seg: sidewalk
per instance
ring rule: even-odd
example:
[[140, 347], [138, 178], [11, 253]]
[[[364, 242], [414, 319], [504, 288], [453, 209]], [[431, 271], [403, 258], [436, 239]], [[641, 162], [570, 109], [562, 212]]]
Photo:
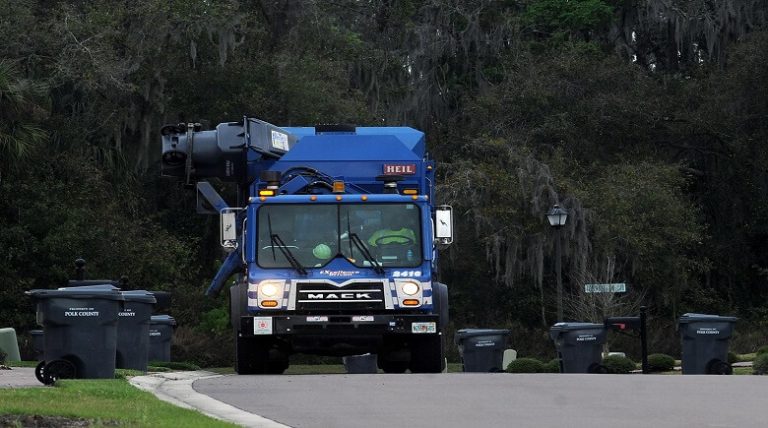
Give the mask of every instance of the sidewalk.
[[36, 387], [43, 387], [44, 385], [36, 379], [34, 372], [35, 368], [18, 367], [14, 367], [9, 370], [0, 370], [0, 388]]

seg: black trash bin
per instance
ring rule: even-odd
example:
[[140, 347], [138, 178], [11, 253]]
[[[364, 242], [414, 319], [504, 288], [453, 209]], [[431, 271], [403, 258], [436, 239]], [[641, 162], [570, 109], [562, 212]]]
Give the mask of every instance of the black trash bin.
[[31, 343], [34, 353], [36, 361], [44, 361], [44, 334], [43, 330], [30, 330]]
[[145, 290], [122, 291], [125, 301], [124, 309], [119, 314], [116, 356], [116, 367], [120, 368], [146, 371], [147, 367], [149, 348], [149, 338], [150, 322], [156, 299], [152, 293]]
[[81, 288], [75, 287], [56, 290], [40, 289], [25, 292], [37, 301], [37, 322], [43, 326], [44, 335], [44, 359], [38, 366], [36, 373], [42, 382], [49, 384], [60, 378], [114, 378], [117, 333], [118, 313], [123, 308], [124, 299], [119, 290], [95, 287]]
[[502, 367], [504, 350], [507, 349], [510, 331], [503, 329], [461, 329], [456, 332], [455, 341], [458, 347], [460, 355], [462, 359], [464, 372], [503, 372], [506, 367]]
[[157, 301], [154, 309], [156, 312], [165, 311], [169, 310], [171, 306], [171, 297], [172, 297], [171, 293], [166, 291], [150, 290], [149, 292], [153, 294]]
[[602, 364], [602, 349], [606, 339], [606, 332], [604, 324], [582, 323], [558, 323], [550, 328], [550, 337], [554, 342], [560, 362], [560, 373], [607, 373], [606, 369]]
[[683, 315], [679, 320], [679, 324], [682, 346], [682, 374], [732, 374], [732, 369], [727, 357], [729, 345], [729, 340], [732, 334], [734, 325], [738, 318], [735, 317], [689, 313]]
[[148, 357], [149, 361], [171, 362], [171, 342], [176, 322], [173, 317], [166, 315], [156, 315], [151, 317], [149, 332], [149, 350]]

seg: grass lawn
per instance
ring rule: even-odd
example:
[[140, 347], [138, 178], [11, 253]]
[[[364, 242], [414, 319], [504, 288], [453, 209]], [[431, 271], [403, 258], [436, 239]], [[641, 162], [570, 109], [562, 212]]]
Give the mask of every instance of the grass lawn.
[[30, 388], [0, 389], [0, 415], [32, 415], [57, 416], [91, 420], [96, 425], [144, 426], [163, 427], [231, 427], [236, 426], [209, 417], [195, 411], [180, 408], [157, 399], [150, 393], [139, 390], [122, 379], [108, 380], [65, 380], [57, 382], [56, 386], [47, 388]]

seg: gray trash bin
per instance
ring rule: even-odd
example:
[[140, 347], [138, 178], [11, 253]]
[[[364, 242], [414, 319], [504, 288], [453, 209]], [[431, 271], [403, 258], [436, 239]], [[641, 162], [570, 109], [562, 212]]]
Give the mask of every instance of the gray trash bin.
[[149, 339], [150, 321], [156, 300], [153, 294], [145, 290], [122, 291], [125, 301], [124, 310], [119, 313], [117, 345], [116, 354], [116, 367], [120, 368], [146, 371], [147, 367], [149, 348]]
[[166, 315], [156, 315], [151, 317], [149, 332], [149, 346], [148, 361], [154, 361], [167, 362], [171, 361], [171, 342], [176, 322], [173, 317]]
[[455, 341], [458, 347], [460, 355], [462, 359], [464, 372], [500, 372], [504, 371], [503, 362], [503, 354], [507, 346], [511, 331], [503, 329], [461, 329], [456, 332]]
[[32, 330], [28, 333], [30, 333], [31, 339], [31, 343], [34, 353], [35, 359], [38, 361], [44, 361], [44, 334], [43, 330]]
[[582, 323], [557, 323], [550, 328], [550, 337], [554, 342], [560, 361], [560, 373], [606, 373], [607, 371], [602, 364], [602, 349], [606, 339], [606, 332], [604, 324]]
[[92, 287], [82, 289], [75, 287], [56, 290], [38, 289], [25, 292], [37, 301], [37, 322], [44, 327], [44, 359], [37, 372], [38, 378], [45, 383], [51, 383], [60, 378], [114, 378], [118, 314], [124, 304], [124, 298], [118, 290]]
[[682, 346], [682, 374], [731, 374], [732, 370], [727, 357], [730, 338], [737, 318], [702, 314], [686, 313], [679, 320], [679, 324]]

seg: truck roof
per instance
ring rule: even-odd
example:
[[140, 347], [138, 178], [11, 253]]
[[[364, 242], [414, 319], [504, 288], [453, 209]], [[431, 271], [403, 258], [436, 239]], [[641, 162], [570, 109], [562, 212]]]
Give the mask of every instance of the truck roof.
[[409, 127], [357, 127], [355, 133], [328, 133], [317, 135], [314, 127], [283, 127], [282, 129], [296, 136], [298, 140], [294, 146], [283, 156], [282, 160], [287, 161], [322, 160], [332, 160], [336, 161], [355, 160], [359, 161], [388, 159], [393, 160], [419, 160], [423, 158], [425, 153], [424, 133]]

